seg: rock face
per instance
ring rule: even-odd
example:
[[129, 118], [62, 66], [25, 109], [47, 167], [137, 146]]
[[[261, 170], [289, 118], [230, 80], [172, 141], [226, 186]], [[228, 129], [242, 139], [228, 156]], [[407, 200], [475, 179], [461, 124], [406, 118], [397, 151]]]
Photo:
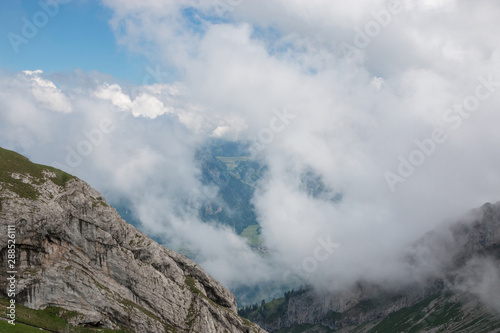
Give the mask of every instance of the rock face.
[[[110, 328], [125, 328], [140, 332], [265, 332], [257, 326], [238, 316], [235, 297], [194, 262], [158, 244], [124, 221], [114, 209], [108, 206], [101, 194], [82, 181], [54, 169], [33, 164], [18, 154], [0, 149], [0, 254], [3, 262], [7, 262], [7, 225], [16, 226], [16, 265], [18, 281], [16, 301], [33, 309], [56, 306], [80, 313], [70, 319], [74, 324]], [[1, 293], [5, 295], [6, 270], [2, 269], [0, 273]]]
[[[420, 280], [401, 284], [395, 289], [385, 286], [384, 288], [368, 283], [358, 283], [349, 290], [341, 292], [327, 292], [319, 293], [311, 288], [285, 294], [285, 298], [271, 302], [271, 305], [240, 311], [242, 315], [257, 323], [270, 332], [280, 329], [290, 328], [290, 333], [295, 329], [299, 332], [328, 332], [332, 329], [343, 332], [406, 332], [431, 331], [458, 332], [464, 326], [468, 332], [491, 332], [493, 325], [500, 330], [500, 204], [487, 204], [472, 211], [460, 221], [448, 225], [427, 234], [408, 251], [407, 268], [423, 277]], [[396, 329], [390, 326], [405, 322], [405, 328]], [[422, 318], [429, 318], [428, 322], [423, 323]], [[427, 272], [424, 267], [434, 267]]]
[[[295, 292], [285, 299], [280, 311], [268, 315], [265, 310], [259, 313], [259, 309], [247, 316], [269, 332], [274, 332], [280, 329], [297, 327], [299, 325], [312, 325], [314, 329], [310, 332], [323, 332], [319, 327], [324, 327], [326, 332], [330, 332], [330, 329], [337, 330], [347, 327], [352, 327], [384, 318], [390, 314], [413, 305], [441, 291], [442, 283], [437, 282], [426, 288], [416, 288], [408, 292], [398, 291], [388, 291], [372, 285], [359, 283], [348, 291], [332, 293], [318, 293], [314, 290], [308, 289]], [[296, 332], [309, 332], [300, 330]]]

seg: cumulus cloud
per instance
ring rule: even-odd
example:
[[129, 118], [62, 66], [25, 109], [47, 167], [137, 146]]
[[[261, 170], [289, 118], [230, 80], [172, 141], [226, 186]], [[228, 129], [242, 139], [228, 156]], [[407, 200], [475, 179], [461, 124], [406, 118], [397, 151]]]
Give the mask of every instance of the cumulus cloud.
[[71, 104], [67, 96], [62, 93], [60, 89], [57, 88], [55, 84], [51, 81], [44, 79], [39, 75], [43, 73], [42, 69], [33, 71], [26, 70], [22, 72], [25, 76], [25, 78], [30, 87], [31, 93], [37, 103], [51, 110], [64, 113], [70, 113], [72, 110]]
[[102, 99], [111, 101], [112, 104], [122, 109], [129, 109], [132, 102], [130, 97], [122, 92], [121, 87], [117, 84], [106, 84], [98, 90], [94, 92], [95, 96]]
[[153, 119], [163, 114], [172, 112], [172, 108], [166, 106], [156, 97], [146, 93], [141, 93], [132, 100], [130, 96], [122, 92], [122, 88], [117, 84], [108, 84], [106, 83], [95, 92], [95, 96], [102, 99], [111, 101], [111, 103], [121, 109], [130, 111], [135, 118], [141, 116]]
[[[212, 2], [190, 1], [103, 1], [114, 12], [111, 22], [119, 43], [175, 70], [176, 82], [141, 86], [130, 89], [113, 82], [87, 83], [86, 89], [62, 91], [44, 81], [42, 73], [25, 73], [24, 79], [2, 80], [2, 87], [20, 96], [24, 91], [46, 91], [47, 101], [34, 93], [32, 101], [11, 100], [0, 92], [2, 125], [24, 128], [23, 138], [9, 130], [0, 134], [0, 143], [10, 145], [22, 141], [22, 151], [44, 163], [64, 162], [71, 148], [78, 153], [78, 146], [106, 117], [116, 125], [73, 171], [111, 196], [127, 195], [147, 230], [199, 250], [201, 264], [227, 285], [236, 286], [244, 280], [253, 282], [279, 280], [289, 270], [312, 282], [342, 286], [359, 278], [383, 279], [400, 271], [399, 252], [441, 221], [467, 209], [498, 200], [500, 159], [497, 155], [500, 96], [500, 53], [496, 33], [499, 4], [494, 1], [402, 1], [398, 12], [388, 16], [390, 5], [387, 1], [246, 1], [221, 13]], [[195, 218], [205, 190], [197, 178], [200, 171], [194, 160], [195, 152], [210, 136], [256, 142], [261, 148], [256, 156], [269, 170], [259, 184], [254, 200], [265, 243], [271, 250], [270, 258], [258, 258], [230, 230], [202, 224]], [[306, 172], [316, 174], [330, 191], [342, 194], [341, 201], [309, 194], [302, 184]], [[339, 245], [324, 261], [314, 258], [322, 236]], [[45, 143], [66, 142], [44, 156], [37, 138], [44, 136]], [[392, 192], [384, 175], [389, 172], [401, 177]], [[70, 115], [53, 116], [41, 107], [72, 111]], [[429, 143], [436, 128], [443, 131], [445, 139]], [[36, 114], [43, 129], [36, 129], [28, 118]], [[487, 99], [474, 97], [480, 84], [481, 93], [489, 92]], [[408, 166], [411, 155], [421, 159]], [[379, 32], [369, 30], [378, 24]], [[21, 108], [25, 114], [15, 114]]]
[[[495, 3], [487, 0], [473, 6], [465, 1], [404, 1], [385, 27], [364, 46], [356, 50], [360, 57], [348, 59], [342, 49], [343, 42], [356, 46], [356, 38], [388, 11], [390, 4], [384, 1], [348, 3], [333, 1], [293, 2], [276, 0], [243, 2], [225, 14], [224, 20], [213, 19], [214, 11], [208, 4], [169, 2], [168, 9], [153, 1], [143, 6], [138, 4], [124, 15], [113, 0], [106, 3], [118, 12], [114, 23], [135, 28], [133, 33], [118, 34], [131, 48], [146, 40], [155, 43], [160, 58], [182, 69], [189, 99], [198, 102], [211, 112], [205, 115], [205, 119], [239, 117], [243, 120], [236, 137], [258, 140], [263, 129], [269, 129], [274, 109], [280, 109], [287, 105], [296, 118], [282, 131], [275, 133], [260, 157], [269, 167], [267, 178], [262, 181], [255, 202], [267, 243], [281, 262], [291, 267], [298, 266], [315, 251], [318, 234], [327, 234], [342, 245], [328, 263], [328, 269], [318, 269], [311, 279], [351, 280], [364, 275], [383, 275], [381, 269], [400, 249], [449, 216], [487, 201], [498, 201], [494, 187], [484, 185], [483, 175], [493, 180], [499, 161], [495, 158], [483, 158], [486, 146], [492, 147], [491, 131], [483, 132], [497, 116], [492, 111], [499, 102], [498, 93], [481, 103], [480, 111], [471, 114], [461, 130], [453, 131], [442, 115], [473, 93], [481, 78], [499, 71], [499, 52], [493, 37], [493, 13], [500, 10]], [[406, 159], [417, 146], [415, 141], [429, 138], [435, 128], [442, 128], [448, 137], [423, 164], [392, 193], [383, 175], [385, 171], [397, 172], [401, 156]], [[300, 187], [300, 175], [307, 167], [321, 175], [327, 186], [345, 194], [341, 203], [332, 203], [308, 196]], [[197, 11], [200, 29], [185, 40], [173, 38], [165, 32], [181, 29], [185, 34], [194, 17], [184, 15], [182, 10], [190, 7]], [[212, 135], [223, 135], [230, 126], [223, 123], [217, 125]], [[480, 177], [476, 168], [479, 164], [482, 170]], [[175, 15], [176, 20], [161, 20]], [[153, 27], [166, 27], [152, 32]]]

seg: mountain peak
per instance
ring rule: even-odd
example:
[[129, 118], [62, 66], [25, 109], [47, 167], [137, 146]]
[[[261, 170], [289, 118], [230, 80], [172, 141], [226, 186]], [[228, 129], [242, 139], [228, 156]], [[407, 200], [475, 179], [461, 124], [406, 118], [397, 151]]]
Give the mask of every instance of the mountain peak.
[[[131, 330], [138, 332], [216, 332], [220, 331], [241, 332], [264, 332], [259, 327], [238, 316], [235, 297], [194, 262], [160, 245], [124, 221], [114, 209], [108, 205], [100, 193], [84, 182], [57, 169], [35, 164], [15, 152], [0, 149], [0, 209], [1, 225], [7, 229], [7, 224], [16, 228], [16, 261], [17, 279], [16, 302], [33, 309], [61, 308], [74, 314], [68, 320], [72, 325]], [[1, 248], [2, 258], [7, 262], [7, 246]], [[7, 244], [7, 233], [1, 233], [1, 244]], [[1, 280], [6, 282], [6, 270], [0, 273]], [[5, 289], [2, 285], [2, 297], [6, 298]]]

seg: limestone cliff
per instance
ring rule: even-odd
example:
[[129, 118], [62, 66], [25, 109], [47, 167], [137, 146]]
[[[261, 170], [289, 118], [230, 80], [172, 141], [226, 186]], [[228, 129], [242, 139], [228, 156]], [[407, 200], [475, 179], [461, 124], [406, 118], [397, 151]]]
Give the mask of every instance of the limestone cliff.
[[[55, 169], [34, 164], [18, 154], [0, 148], [0, 255], [4, 264], [7, 257], [7, 224], [16, 227], [18, 286], [16, 301], [33, 309], [42, 309], [48, 306], [56, 306], [76, 312], [71, 318], [73, 324], [116, 329], [123, 328], [138, 332], [265, 332], [257, 326], [238, 316], [235, 297], [194, 262], [158, 244], [123, 220], [115, 210], [107, 204], [101, 194], [82, 181]], [[0, 271], [1, 293], [5, 295], [6, 268]]]

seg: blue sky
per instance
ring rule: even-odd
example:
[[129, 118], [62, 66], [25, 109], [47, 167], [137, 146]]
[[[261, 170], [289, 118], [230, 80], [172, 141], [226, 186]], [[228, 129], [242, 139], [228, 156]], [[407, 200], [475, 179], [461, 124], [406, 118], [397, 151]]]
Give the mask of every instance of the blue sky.
[[0, 1], [0, 33], [2, 37], [0, 41], [0, 66], [2, 70], [14, 71], [42, 69], [45, 73], [72, 71], [79, 68], [85, 72], [97, 71], [111, 75], [120, 80], [125, 80], [135, 83], [142, 83], [143, 77], [147, 74], [146, 67], [149, 63], [143, 56], [130, 54], [123, 46], [117, 44], [112, 31], [108, 23], [112, 13], [110, 9], [106, 8], [97, 1], [72, 1], [67, 4], [60, 5], [59, 12], [48, 20], [47, 24], [40, 27], [38, 33], [32, 38], [28, 38], [28, 43], [19, 45], [19, 53], [15, 52], [7, 36], [11, 32], [23, 37], [22, 30], [24, 24], [23, 17], [33, 23], [33, 17], [42, 10], [38, 1], [26, 0]]

